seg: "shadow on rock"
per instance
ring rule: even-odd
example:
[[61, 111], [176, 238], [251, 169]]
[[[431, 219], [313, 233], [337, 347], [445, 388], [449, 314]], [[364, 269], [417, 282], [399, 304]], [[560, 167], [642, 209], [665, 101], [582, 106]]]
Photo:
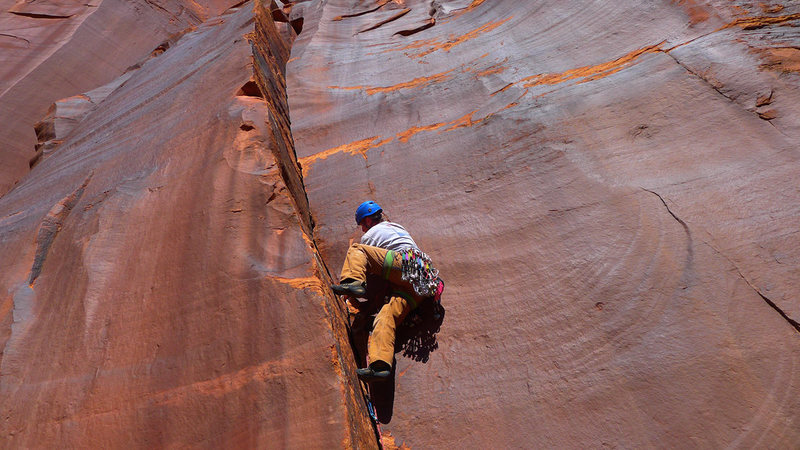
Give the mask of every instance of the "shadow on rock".
[[370, 396], [379, 422], [384, 424], [388, 424], [392, 420], [395, 388], [395, 368], [393, 367], [390, 380], [382, 381], [378, 381], [369, 383]]

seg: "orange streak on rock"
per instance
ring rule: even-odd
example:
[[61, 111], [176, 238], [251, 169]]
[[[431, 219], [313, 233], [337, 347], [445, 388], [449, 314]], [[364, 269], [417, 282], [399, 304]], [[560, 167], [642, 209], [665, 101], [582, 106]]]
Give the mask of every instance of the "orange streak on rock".
[[447, 124], [451, 124], [452, 126], [443, 131], [450, 131], [459, 128], [472, 126], [478, 123], [484, 119], [480, 119], [477, 121], [473, 121], [472, 116], [479, 110], [475, 110], [466, 115]]
[[[224, 374], [218, 377], [180, 386], [167, 390], [158, 392], [146, 397], [147, 403], [164, 404], [180, 404], [186, 401], [187, 394], [193, 392], [212, 397], [220, 397], [230, 392], [239, 390], [251, 383], [256, 383], [290, 374], [295, 375], [292, 365], [293, 359], [284, 359], [276, 361], [269, 361], [258, 365], [246, 367], [235, 372]], [[300, 357], [296, 353], [295, 358]]]
[[690, 25], [695, 25], [699, 23], [707, 21], [710, 17], [709, 13], [706, 9], [704, 5], [700, 4], [695, 0], [677, 0], [676, 3], [685, 7], [689, 16], [689, 21]]
[[377, 93], [388, 92], [404, 89], [420, 87], [421, 86], [444, 81], [451, 77], [446, 74], [452, 72], [453, 68], [449, 71], [427, 77], [422, 77], [416, 78], [411, 81], [387, 87], [378, 87], [368, 88], [366, 91], [369, 96]]
[[474, 38], [482, 34], [493, 30], [505, 23], [513, 18], [513, 15], [501, 21], [488, 23], [469, 32], [459, 37], [451, 35], [449, 40], [443, 43], [438, 39], [430, 39], [418, 40], [399, 48], [386, 50], [381, 53], [385, 53], [397, 51], [412, 50], [430, 47], [422, 53], [407, 56], [414, 58], [419, 58], [438, 50], [443, 50], [448, 51], [454, 47], [466, 41]]
[[488, 23], [459, 37], [455, 37], [451, 36], [447, 42], [440, 44], [434, 44], [427, 50], [415, 55], [411, 55], [412, 58], [419, 58], [427, 55], [435, 51], [440, 50], [448, 51], [458, 45], [475, 38], [482, 34], [489, 32], [497, 28], [512, 19], [513, 15], [501, 21]]
[[449, 21], [453, 19], [454, 18], [469, 12], [477, 7], [482, 4], [486, 0], [473, 0], [471, 4], [468, 6], [462, 9], [455, 12], [447, 21]]
[[[470, 67], [466, 67], [461, 71], [465, 73], [471, 72], [474, 72], [476, 69]], [[488, 53], [480, 56], [481, 57], [476, 58], [470, 62], [470, 64], [478, 61], [488, 56]], [[507, 56], [504, 60], [499, 63], [493, 65], [488, 67], [496, 67], [508, 61], [508, 57]]]
[[391, 49], [383, 51], [382, 53], [386, 53], [395, 51], [399, 51], [415, 49], [422, 48], [439, 43], [438, 39], [425, 39], [423, 40], [418, 40], [414, 41], [406, 46], [395, 49]]
[[759, 4], [763, 12], [768, 13], [776, 13], [782, 11], [785, 7], [782, 5], [769, 5], [762, 3]]
[[791, 72], [800, 73], [800, 49], [792, 47], [767, 48], [758, 52], [763, 55], [767, 62], [759, 66], [762, 69], [772, 70], [783, 73], [787, 73]]
[[460, 128], [469, 127], [476, 125], [487, 120], [497, 113], [514, 107], [519, 105], [519, 103], [515, 101], [508, 104], [502, 108], [483, 117], [478, 119], [474, 119], [473, 116], [479, 110], [475, 110], [466, 115], [452, 121], [424, 126], [413, 127], [404, 132], [397, 134], [398, 140], [402, 142], [406, 142], [414, 135], [423, 131], [431, 131], [450, 125], [450, 127], [441, 131], [445, 132]]
[[582, 80], [577, 83], [579, 84], [589, 82], [606, 77], [622, 70], [625, 66], [620, 66], [605, 72], [587, 77]]
[[372, 137], [342, 145], [305, 157], [299, 159], [298, 161], [302, 168], [304, 177], [311, 166], [317, 161], [326, 159], [330, 156], [337, 153], [360, 154], [366, 160], [366, 153], [369, 149], [381, 146], [392, 140], [393, 137], [374, 142], [381, 138], [378, 136]]
[[[510, 109], [511, 108], [519, 105], [519, 103], [517, 102], [511, 102], [509, 104], [497, 111], [498, 112]], [[496, 113], [491, 113], [494, 114]]]
[[492, 93], [490, 96], [493, 96], [497, 94], [505, 91], [514, 85], [516, 83], [510, 83], [508, 84], [499, 90]]
[[365, 90], [368, 95], [373, 95], [377, 93], [382, 93], [396, 91], [402, 89], [409, 89], [421, 87], [427, 85], [444, 81], [450, 78], [449, 73], [456, 69], [452, 69], [448, 71], [426, 77], [422, 77], [416, 78], [410, 81], [390, 86], [379, 86], [375, 87], [365, 86], [327, 86], [331, 89], [348, 90]]
[[444, 126], [448, 123], [436, 123], [431, 125], [425, 126], [419, 126], [413, 127], [407, 130], [396, 135], [399, 141], [404, 143], [408, 141], [412, 136], [420, 132], [424, 131], [428, 131], [435, 130]]
[[296, 289], [310, 289], [320, 295], [325, 295], [323, 289], [323, 282], [318, 278], [314, 276], [310, 277], [288, 278], [282, 277], [271, 276], [267, 278], [290, 286]]
[[661, 48], [664, 42], [633, 51], [619, 58], [612, 61], [592, 66], [586, 66], [566, 71], [567, 72], [552, 74], [541, 74], [524, 78], [519, 82], [526, 82], [523, 87], [530, 87], [540, 85], [551, 85], [578, 78], [587, 78], [584, 82], [602, 78], [620, 70], [640, 56], [647, 53], [653, 53], [662, 51]]
[[473, 1], [466, 9], [466, 11], [472, 10], [484, 2], [486, 0], [473, 0]]
[[746, 17], [734, 20], [734, 21], [722, 27], [716, 31], [733, 27], [739, 27], [745, 29], [751, 29], [760, 28], [769, 25], [800, 19], [800, 13], [796, 13], [788, 15], [771, 17]]
[[450, 131], [455, 129], [474, 126], [486, 121], [496, 114], [502, 111], [507, 110], [514, 107], [520, 104], [517, 102], [512, 102], [500, 109], [494, 112], [490, 113], [483, 117], [478, 119], [473, 119], [472, 117], [477, 110], [469, 114], [450, 123], [452, 126], [443, 131]]
[[366, 89], [369, 87], [365, 86], [328, 86], [329, 89], [348, 90], [355, 90]]
[[475, 74], [477, 77], [481, 77], [493, 74], [500, 73], [504, 72], [507, 68], [502, 66], [496, 66], [477, 73]]

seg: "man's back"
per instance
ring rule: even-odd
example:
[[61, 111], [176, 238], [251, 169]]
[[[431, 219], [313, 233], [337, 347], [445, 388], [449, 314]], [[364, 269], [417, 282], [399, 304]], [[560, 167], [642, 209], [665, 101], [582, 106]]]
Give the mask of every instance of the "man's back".
[[372, 226], [361, 238], [361, 244], [373, 246], [395, 251], [399, 251], [410, 247], [418, 249], [417, 245], [410, 235], [401, 225], [386, 221]]

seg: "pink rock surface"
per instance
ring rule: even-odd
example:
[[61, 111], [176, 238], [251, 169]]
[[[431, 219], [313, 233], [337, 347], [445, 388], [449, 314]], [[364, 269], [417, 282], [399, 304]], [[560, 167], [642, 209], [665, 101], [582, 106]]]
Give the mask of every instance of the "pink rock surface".
[[141, 61], [171, 36], [222, 12], [237, 2], [233, 0], [183, 1], [178, 0], [152, 1], [93, 0], [88, 2], [71, 0], [49, 1], [21, 1], [15, 2], [5, 1], [0, 10], [0, 47], [3, 63], [0, 67], [0, 155], [0, 196], [6, 192], [27, 173], [29, 160], [34, 156], [36, 137], [31, 126], [43, 117], [52, 103], [57, 100], [85, 92], [115, 79], [129, 67]]
[[708, 447], [792, 447], [800, 444], [800, 402], [792, 392], [800, 385], [798, 324], [800, 195], [795, 183], [800, 175], [798, 74], [793, 68], [800, 9], [787, 2], [599, 2], [421, 1], [368, 2], [333, 0], [308, 13], [288, 68], [293, 133], [322, 253], [329, 266], [338, 268], [350, 238], [356, 238], [351, 213], [362, 199], [378, 200], [392, 219], [404, 224], [437, 264], [448, 283], [445, 318], [438, 335], [438, 346], [425, 364], [398, 354], [393, 407], [385, 421], [395, 443], [425, 448]]
[[[252, 45], [282, 47], [276, 31], [255, 34], [251, 4], [233, 13], [205, 22], [160, 57], [149, 60], [127, 82], [86, 115], [59, 148], [0, 201], [0, 350], [0, 434], [4, 445], [13, 448], [56, 447], [131, 448], [175, 447], [248, 448], [375, 447], [375, 438], [357, 385], [347, 340], [332, 295], [324, 290], [316, 252], [273, 156], [273, 148], [281, 144], [266, 120], [276, 91], [260, 98], [259, 89], [243, 88], [254, 74]], [[260, 73], [260, 78], [281, 84], [281, 73]], [[259, 27], [274, 27], [267, 12], [261, 12]]]
[[[342, 306], [325, 286], [336, 274], [350, 239], [359, 238], [351, 214], [361, 200], [373, 198], [431, 255], [447, 283], [441, 326], [401, 330], [393, 382], [372, 388], [387, 448], [575, 448], [614, 447], [793, 448], [800, 445], [800, 304], [799, 190], [800, 88], [797, 47], [800, 7], [789, 2], [702, 1], [526, 2], [507, 0], [326, 0], [246, 4], [107, 0], [100, 2], [8, 2], [1, 17], [4, 65], [0, 70], [0, 184], [19, 183], [0, 200], [0, 438], [10, 448], [48, 447], [375, 448], [377, 443], [361, 396]], [[54, 104], [48, 143], [59, 145], [26, 174], [36, 141], [34, 127]]]

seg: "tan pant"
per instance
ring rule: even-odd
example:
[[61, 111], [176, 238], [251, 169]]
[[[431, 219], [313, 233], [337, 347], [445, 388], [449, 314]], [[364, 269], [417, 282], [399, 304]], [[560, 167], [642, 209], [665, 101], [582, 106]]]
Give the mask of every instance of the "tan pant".
[[388, 250], [376, 247], [360, 244], [353, 244], [348, 250], [342, 270], [340, 279], [349, 278], [364, 282], [368, 273], [380, 276], [388, 280], [391, 285], [390, 297], [388, 302], [382, 306], [376, 317], [373, 330], [368, 344], [368, 362], [383, 361], [391, 366], [394, 358], [395, 332], [397, 328], [402, 322], [408, 313], [420, 303], [423, 299], [415, 293], [412, 286], [407, 282], [402, 280], [402, 261], [400, 257], [395, 257], [391, 265], [385, 264]]

